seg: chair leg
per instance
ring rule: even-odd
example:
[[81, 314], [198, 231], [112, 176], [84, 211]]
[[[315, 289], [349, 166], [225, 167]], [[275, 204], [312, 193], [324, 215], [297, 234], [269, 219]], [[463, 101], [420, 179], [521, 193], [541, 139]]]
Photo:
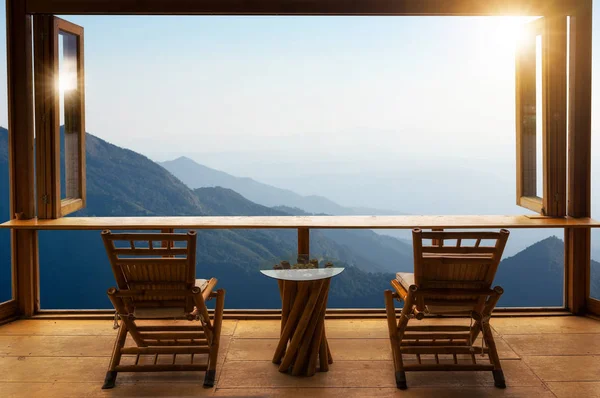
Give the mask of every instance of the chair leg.
[[211, 388], [214, 387], [214, 383], [216, 375], [216, 369], [211, 369], [213, 370], [207, 370], [205, 376], [203, 386], [207, 388]]
[[506, 388], [505, 380], [501, 366], [501, 364], [491, 329], [488, 322], [481, 322], [481, 327], [483, 334], [483, 338], [488, 347], [489, 351], [489, 356], [491, 361], [494, 366], [493, 374], [495, 387], [503, 389]]
[[109, 364], [109, 368], [106, 374], [104, 383], [101, 389], [110, 389], [114, 387], [116, 382], [117, 374], [116, 367], [119, 365], [121, 357], [121, 350], [124, 346], [128, 331], [126, 323], [122, 322], [119, 329], [113, 350], [112, 356]]
[[385, 298], [386, 310], [390, 340], [392, 350], [395, 372], [395, 376], [397, 388], [403, 390], [407, 389], [406, 377], [403, 364], [402, 355], [400, 351], [400, 343], [398, 327], [396, 323], [395, 309], [393, 299], [393, 293], [389, 290], [385, 290]]
[[503, 371], [500, 369], [492, 371], [494, 379], [494, 383], [495, 387], [502, 389], [506, 388], [505, 377], [504, 379]]
[[395, 372], [396, 384], [397, 388], [401, 390], [406, 390], [407, 388], [406, 376], [405, 371], [397, 371]]
[[110, 389], [114, 388], [117, 376], [118, 373], [116, 371], [112, 371], [108, 370], [106, 374], [104, 383], [102, 387], [102, 389]]
[[224, 302], [225, 290], [219, 289], [217, 292], [217, 296], [213, 321], [213, 329], [211, 349], [209, 354], [208, 367], [205, 375], [204, 384], [203, 382], [204, 387], [213, 388], [216, 375], [216, 368], [221, 332], [222, 321], [224, 306]]

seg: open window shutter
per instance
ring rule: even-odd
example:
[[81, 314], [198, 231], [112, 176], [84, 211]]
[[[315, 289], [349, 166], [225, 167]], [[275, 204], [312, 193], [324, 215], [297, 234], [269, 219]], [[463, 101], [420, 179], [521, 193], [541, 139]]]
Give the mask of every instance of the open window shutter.
[[[516, 196], [517, 204], [544, 215], [558, 217], [566, 215], [566, 66], [567, 59], [566, 50], [566, 17], [539, 18], [529, 23], [526, 27], [516, 55], [516, 143], [517, 157]], [[538, 134], [542, 134], [542, 148], [543, 186], [541, 194], [537, 192], [537, 158], [536, 145]], [[537, 112], [540, 108], [542, 117], [542, 131], [537, 131]], [[541, 38], [541, 66], [538, 62], [538, 48], [537, 43]], [[541, 70], [541, 88], [537, 82], [537, 70]], [[541, 90], [541, 104], [537, 100], [537, 92]]]
[[38, 204], [38, 219], [59, 218], [84, 207], [86, 199], [85, 141], [84, 44], [83, 28], [62, 19], [49, 15], [34, 15], [34, 45], [36, 140], [36, 169]]
[[536, 77], [537, 49], [536, 42], [537, 38], [542, 32], [542, 26], [543, 20], [537, 20], [527, 25], [516, 54], [516, 68], [515, 72], [516, 82], [516, 137], [517, 159], [516, 167], [517, 171], [517, 185], [516, 190], [517, 198], [517, 204], [534, 211], [542, 213], [542, 199], [537, 196], [536, 159], [536, 130], [537, 121], [536, 117], [537, 109], [536, 98], [537, 90]]

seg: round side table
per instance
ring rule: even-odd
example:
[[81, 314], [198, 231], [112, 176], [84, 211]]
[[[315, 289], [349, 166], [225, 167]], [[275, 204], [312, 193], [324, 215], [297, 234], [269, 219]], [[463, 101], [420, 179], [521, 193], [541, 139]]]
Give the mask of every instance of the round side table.
[[341, 273], [345, 269], [340, 267], [330, 267], [328, 268], [267, 270], [260, 270], [264, 275], [277, 279], [282, 300], [282, 311], [280, 339], [273, 358], [273, 363], [279, 364], [279, 372], [288, 372], [295, 376], [311, 376], [315, 374], [319, 363], [318, 371], [326, 372], [333, 361], [326, 337], [324, 323], [328, 294], [331, 278]]

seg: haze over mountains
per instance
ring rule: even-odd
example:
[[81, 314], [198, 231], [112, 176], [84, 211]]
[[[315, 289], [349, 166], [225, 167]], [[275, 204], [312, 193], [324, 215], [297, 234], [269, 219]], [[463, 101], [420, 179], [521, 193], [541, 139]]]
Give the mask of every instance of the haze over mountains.
[[[341, 205], [323, 196], [313, 195], [304, 196], [288, 189], [284, 189], [258, 181], [252, 178], [235, 176], [199, 163], [190, 158], [182, 156], [173, 160], [159, 163], [172, 173], [190, 188], [211, 187], [222, 187], [234, 190], [253, 202], [270, 207], [297, 208], [306, 213], [338, 215], [391, 215], [408, 214], [397, 210], [376, 209], [365, 207], [354, 207]], [[358, 197], [366, 192], [373, 192], [372, 197], [376, 196], [374, 193], [386, 186], [388, 200], [395, 196], [396, 206], [410, 205], [416, 197], [423, 196], [422, 190], [429, 190], [437, 186], [438, 193], [430, 195], [426, 201], [421, 202], [422, 206], [437, 209], [436, 211], [415, 213], [416, 214], [502, 214], [502, 211], [492, 211], [494, 202], [490, 203], [487, 212], [476, 213], [477, 206], [482, 205], [474, 193], [470, 197], [467, 189], [460, 206], [474, 202], [473, 208], [462, 213], [455, 211], [444, 213], [441, 209], [448, 206], [448, 196], [439, 192], [454, 192], [462, 187], [456, 184], [457, 176], [452, 172], [441, 170], [433, 172], [429, 180], [415, 177], [397, 176], [393, 178], [386, 176], [389, 171], [367, 175], [359, 174], [329, 176], [330, 168], [324, 167], [322, 175], [301, 177], [294, 175], [289, 175], [292, 180], [303, 181], [303, 185], [298, 182], [297, 187], [310, 186], [312, 180], [331, 179], [330, 183], [325, 184], [335, 191], [353, 189], [354, 194], [346, 197]], [[554, 234], [559, 235], [562, 230], [531, 229], [514, 230], [504, 252], [505, 257], [515, 255], [529, 246]], [[378, 235], [389, 236], [405, 241], [412, 239], [409, 230], [374, 230]], [[498, 190], [498, 186], [486, 187], [485, 192]], [[465, 181], [463, 187], [469, 186], [468, 179], [461, 177]], [[297, 171], [300, 176], [304, 172], [300, 166]], [[397, 179], [409, 181], [394, 183]], [[514, 196], [505, 201], [510, 204]], [[520, 213], [528, 211], [520, 208]], [[425, 176], [430, 173], [425, 169]], [[594, 247], [600, 248], [600, 243]]]
[[219, 186], [234, 190], [249, 200], [268, 207], [281, 206], [295, 207], [310, 213], [324, 213], [332, 215], [382, 215], [403, 214], [397, 211], [376, 209], [365, 207], [344, 207], [322, 196], [314, 195], [303, 196], [289, 190], [262, 183], [248, 177], [239, 177], [202, 165], [187, 157], [180, 157], [173, 160], [158, 163], [191, 188], [198, 188]]
[[[228, 188], [210, 187], [191, 189], [161, 166], [136, 152], [114, 146], [88, 133], [87, 138], [87, 183], [88, 207], [76, 214], [91, 216], [230, 215], [270, 215], [305, 214], [306, 210], [289, 203], [274, 208], [259, 204]], [[296, 250], [296, 232], [292, 230], [203, 230], [198, 233], [197, 273], [199, 277], [215, 276], [219, 278], [219, 285], [227, 289], [226, 308], [278, 308], [280, 304], [279, 294], [275, 283], [258, 272], [260, 268], [270, 268], [274, 262], [284, 259], [294, 260]], [[316, 230], [311, 233], [311, 255], [346, 267], [346, 271], [332, 281], [329, 307], [381, 308], [383, 304], [383, 290], [387, 289], [395, 271], [412, 271], [412, 248], [408, 242], [362, 230]], [[114, 281], [98, 231], [40, 231], [41, 308], [73, 308], [72, 299], [56, 293], [64, 289], [74, 290], [78, 308], [111, 308], [105, 293]], [[504, 287], [506, 292], [499, 305], [520, 306], [545, 306], [562, 305], [563, 251], [562, 241], [554, 237], [542, 241], [501, 262], [496, 283]], [[0, 128], [0, 184], [8, 187], [7, 131]], [[0, 264], [10, 264], [8, 231], [0, 231]], [[0, 300], [6, 300], [10, 285], [9, 266], [0, 267]], [[0, 199], [0, 210], [8, 219], [8, 190], [2, 189]], [[595, 285], [593, 290], [600, 293], [600, 288]]]
[[[555, 235], [548, 236], [548, 230], [512, 230], [509, 242], [514, 245], [515, 240], [535, 241], [535, 236], [543, 236], [541, 240], [522, 250], [517, 250], [513, 253], [509, 250], [505, 250], [505, 257], [499, 268], [495, 283], [508, 288], [499, 305], [508, 306], [563, 306], [564, 242]], [[292, 215], [322, 214], [358, 214], [352, 212], [352, 208], [343, 207], [325, 198], [317, 197], [324, 201], [303, 201], [304, 197], [288, 190], [284, 190], [246, 178], [235, 177], [230, 174], [201, 165], [188, 157], [181, 157], [174, 160], [160, 163], [189, 186], [216, 187], [220, 186], [246, 192], [256, 198], [270, 204], [277, 203], [287, 203], [273, 208]], [[380, 246], [398, 248], [398, 240], [379, 234], [376, 239]], [[364, 236], [356, 236], [355, 241], [346, 240], [349, 247], [356, 245], [365, 246], [366, 240]], [[591, 290], [600, 296], [600, 279], [594, 279]], [[371, 259], [379, 257], [376, 247], [365, 248]], [[334, 237], [338, 230], [322, 230], [326, 236]], [[534, 283], [547, 288], [546, 290], [534, 289], [532, 293], [528, 293]], [[412, 264], [412, 249], [411, 245], [406, 253]], [[315, 206], [312, 211], [304, 211], [302, 206]], [[592, 260], [592, 268], [600, 270], [599, 264]], [[331, 213], [325, 210], [331, 203], [335, 205]], [[395, 262], [390, 271], [397, 273]], [[410, 241], [402, 240], [400, 242], [410, 245]], [[347, 240], [350, 236], [344, 236]]]

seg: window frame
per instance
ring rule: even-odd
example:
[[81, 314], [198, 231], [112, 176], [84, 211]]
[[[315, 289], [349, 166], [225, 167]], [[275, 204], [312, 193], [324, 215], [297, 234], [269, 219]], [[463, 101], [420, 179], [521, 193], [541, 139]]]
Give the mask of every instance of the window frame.
[[[56, 219], [84, 208], [86, 204], [85, 116], [84, 28], [51, 15], [34, 15], [34, 64], [36, 155], [37, 203], [37, 214], [39, 219]], [[61, 199], [60, 95], [58, 86], [59, 68], [59, 36], [62, 32], [75, 36], [76, 40], [77, 88], [69, 92], [70, 97], [65, 96], [65, 109], [68, 100], [72, 117], [65, 117], [65, 171], [67, 198]], [[78, 134], [74, 152], [67, 150], [70, 134]], [[71, 180], [76, 179], [75, 187], [68, 183], [70, 174]], [[75, 133], [69, 133], [66, 129], [73, 129]]]
[[[567, 16], [562, 16], [540, 18], [528, 23], [525, 30], [515, 57], [516, 117], [516, 204], [545, 216], [564, 217], [567, 213], [567, 53]], [[542, 109], [542, 121], [543, 185], [541, 197], [537, 195], [536, 110], [539, 105]], [[536, 77], [537, 57], [536, 40], [541, 35], [542, 64], [540, 65], [542, 73], [542, 104], [537, 103], [537, 86]]]

